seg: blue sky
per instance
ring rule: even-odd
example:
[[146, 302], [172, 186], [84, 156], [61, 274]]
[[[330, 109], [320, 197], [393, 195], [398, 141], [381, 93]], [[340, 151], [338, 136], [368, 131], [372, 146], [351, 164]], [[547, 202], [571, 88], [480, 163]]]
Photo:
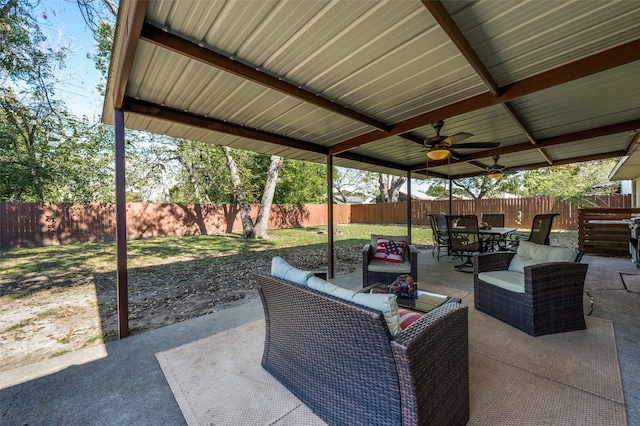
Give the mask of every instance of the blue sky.
[[56, 87], [56, 98], [64, 100], [68, 108], [77, 116], [86, 115], [92, 123], [99, 121], [102, 109], [103, 98], [95, 89], [101, 78], [100, 72], [95, 68], [92, 60], [88, 59], [86, 55], [94, 51], [92, 33], [86, 26], [76, 3], [71, 1], [59, 0], [45, 0], [40, 3], [39, 14], [46, 13], [47, 19], [40, 18], [42, 32], [53, 47], [60, 45], [69, 45], [72, 51], [66, 61], [66, 68], [62, 72], [62, 82]]

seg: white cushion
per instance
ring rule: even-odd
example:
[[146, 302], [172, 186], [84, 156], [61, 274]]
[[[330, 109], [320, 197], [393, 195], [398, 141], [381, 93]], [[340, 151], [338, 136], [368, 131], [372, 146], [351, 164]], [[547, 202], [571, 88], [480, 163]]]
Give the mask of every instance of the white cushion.
[[553, 262], [574, 262], [578, 254], [578, 250], [572, 248], [560, 247], [555, 247], [533, 243], [528, 241], [521, 241], [518, 246], [517, 253], [511, 261], [508, 270], [518, 272], [524, 273], [524, 267], [542, 263]]
[[375, 272], [385, 272], [396, 273], [400, 275], [411, 272], [411, 265], [409, 261], [405, 261], [401, 263], [395, 263], [377, 260], [371, 260], [367, 267], [368, 271]]
[[387, 323], [390, 332], [393, 337], [401, 331], [397, 301], [395, 295], [385, 294], [355, 293], [352, 299], [352, 301], [371, 308], [378, 310], [382, 312]]
[[390, 294], [380, 294], [358, 293], [338, 286], [334, 284], [316, 277], [310, 277], [308, 280], [309, 287], [341, 299], [351, 301], [378, 310], [382, 312], [389, 329], [392, 336], [394, 336], [400, 332], [400, 321], [397, 302], [395, 296]]
[[351, 290], [343, 288], [320, 278], [313, 276], [308, 279], [307, 283], [308, 287], [312, 288], [319, 291], [338, 297], [345, 300], [351, 300], [355, 292]]
[[307, 279], [313, 276], [313, 272], [301, 270], [294, 267], [286, 262], [285, 260], [278, 256], [277, 256], [272, 259], [271, 274], [276, 277], [284, 279], [302, 285], [307, 285]]
[[501, 288], [518, 293], [524, 293], [524, 273], [506, 270], [501, 271], [497, 271], [483, 272], [478, 274], [478, 279]]

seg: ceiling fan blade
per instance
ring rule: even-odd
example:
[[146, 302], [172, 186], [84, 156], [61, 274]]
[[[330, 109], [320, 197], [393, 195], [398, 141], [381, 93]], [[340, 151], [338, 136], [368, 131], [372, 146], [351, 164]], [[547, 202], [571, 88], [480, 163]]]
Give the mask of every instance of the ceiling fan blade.
[[451, 148], [464, 149], [488, 148], [494, 148], [499, 146], [501, 142], [467, 142], [469, 143], [464, 143], [454, 144], [450, 145]]
[[458, 143], [474, 135], [469, 133], [464, 132], [460, 132], [451, 136], [448, 136], [442, 140], [442, 144], [450, 145]]

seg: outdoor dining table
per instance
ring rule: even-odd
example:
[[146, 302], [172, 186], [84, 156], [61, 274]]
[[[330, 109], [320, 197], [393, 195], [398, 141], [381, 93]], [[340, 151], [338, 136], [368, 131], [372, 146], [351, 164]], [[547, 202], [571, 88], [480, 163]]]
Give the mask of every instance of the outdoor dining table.
[[478, 229], [480, 235], [486, 238], [486, 251], [495, 251], [497, 246], [498, 248], [501, 238], [514, 231], [518, 228], [500, 227], [493, 227], [489, 229]]

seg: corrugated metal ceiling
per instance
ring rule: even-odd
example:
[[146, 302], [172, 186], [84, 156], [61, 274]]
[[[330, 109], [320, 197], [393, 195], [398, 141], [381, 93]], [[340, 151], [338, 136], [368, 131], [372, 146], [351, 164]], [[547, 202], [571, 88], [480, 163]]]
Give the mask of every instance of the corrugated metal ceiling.
[[[548, 1], [451, 1], [424, 3], [416, 0], [372, 1], [189, 1], [169, 0], [148, 2], [144, 16], [143, 35], [136, 48], [130, 74], [121, 58], [134, 44], [128, 42], [130, 23], [142, 17], [131, 16], [135, 0], [122, 0], [102, 120], [112, 124], [113, 105], [123, 101], [116, 86], [118, 72], [126, 78], [124, 107], [126, 127], [310, 161], [324, 162], [329, 153], [336, 155], [333, 164], [401, 175], [411, 170], [416, 178], [427, 169], [426, 148], [415, 141], [436, 135], [430, 123], [444, 118], [443, 136], [464, 132], [474, 134], [464, 142], [501, 142], [498, 148], [457, 150], [453, 159], [428, 162], [429, 176], [464, 176], [483, 172], [477, 164], [493, 164], [492, 156], [501, 155], [500, 163], [515, 168], [545, 162], [545, 156], [554, 162], [615, 155], [628, 151], [633, 134], [640, 126], [640, 52], [640, 8], [637, 2], [600, 0], [586, 2]], [[191, 43], [177, 45], [146, 29], [154, 27]], [[352, 110], [332, 110], [313, 98]], [[232, 60], [230, 66], [218, 61], [216, 54]], [[232, 64], [245, 65], [255, 75]], [[492, 84], [497, 88], [497, 95], [490, 94]], [[212, 121], [204, 129], [202, 120]], [[542, 143], [540, 150], [531, 141]], [[204, 51], [204, 59], [195, 59]]]

